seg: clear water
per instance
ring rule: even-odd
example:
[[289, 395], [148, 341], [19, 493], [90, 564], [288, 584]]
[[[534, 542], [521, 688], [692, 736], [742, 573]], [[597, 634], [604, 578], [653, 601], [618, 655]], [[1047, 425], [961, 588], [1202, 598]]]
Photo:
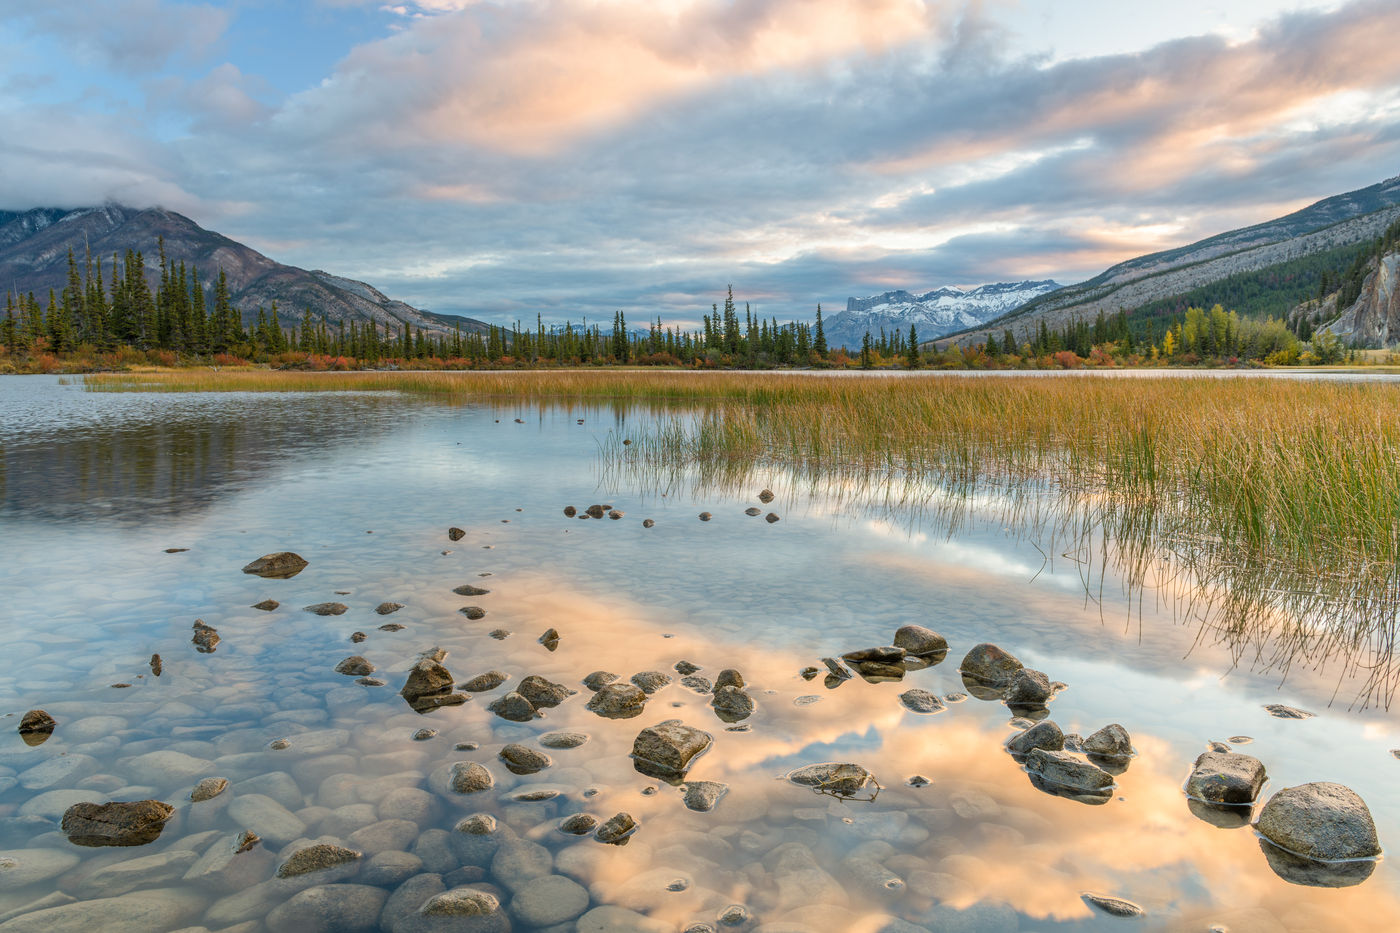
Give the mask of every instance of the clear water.
[[[1355, 708], [1335, 665], [1298, 664], [1287, 677], [1234, 665], [1229, 648], [1175, 615], [1171, 601], [1130, 597], [1112, 576], [1086, 593], [1078, 564], [1041, 551], [985, 501], [954, 528], [927, 515], [868, 511], [770, 479], [780, 523], [744, 515], [758, 489], [661, 492], [604, 467], [599, 441], [641, 429], [649, 416], [610, 408], [436, 405], [387, 395], [95, 395], [41, 376], [0, 379], [0, 712], [0, 931], [58, 929], [83, 919], [104, 929], [394, 929], [401, 877], [375, 874], [374, 852], [414, 852], [399, 870], [496, 893], [514, 930], [717, 929], [801, 931], [1114, 929], [1379, 930], [1400, 928], [1400, 877], [1388, 859], [1361, 885], [1338, 889], [1288, 883], [1272, 871], [1251, 828], [1220, 829], [1192, 815], [1180, 786], [1206, 743], [1243, 735], [1270, 773], [1266, 791], [1324, 779], [1350, 785], [1369, 803], [1384, 845], [1400, 844], [1396, 715]], [[1101, 807], [1042, 793], [1001, 746], [1014, 731], [1003, 703], [969, 698], [932, 717], [903, 710], [897, 695], [912, 686], [946, 694], [964, 690], [956, 665], [970, 646], [993, 641], [1068, 686], [1049, 707], [1067, 733], [1122, 722], [1139, 753]], [[640, 718], [610, 721], [585, 710], [587, 673], [666, 671], [685, 658], [712, 678], [724, 667], [742, 670], [758, 708], [744, 732], [727, 731], [703, 696], [676, 683], [654, 694]], [[949, 660], [893, 683], [803, 681], [798, 672], [823, 656], [885, 643], [902, 624], [921, 623], [948, 637]], [[679, 790], [636, 772], [628, 755], [640, 728], [674, 717], [713, 734], [714, 744], [687, 776], [730, 787], [713, 812], [688, 811]], [[56, 826], [72, 802], [152, 798], [178, 807], [157, 841], [133, 848], [77, 848]], [[458, 706], [418, 715], [396, 694], [418, 652], [438, 646], [458, 681], [495, 668], [511, 680]], [[873, 802], [825, 797], [782, 780], [791, 768], [822, 761], [860, 762], [883, 786]], [[580, 691], [530, 724], [498, 719], [485, 706], [531, 673]], [[554, 765], [534, 775], [513, 776], [495, 756], [502, 745], [562, 729], [587, 733], [586, 745], [548, 752]], [[309, 840], [338, 841], [366, 853], [357, 868], [276, 881], [277, 864]], [[625, 847], [558, 832], [558, 819], [582, 811], [604, 819], [624, 810], [641, 824]], [[293, 579], [269, 580], [239, 572], [250, 559], [278, 550], [298, 551], [311, 565]], [[245, 828], [264, 839], [219, 872], [186, 878], [197, 860]], [[443, 772], [455, 761], [480, 761], [496, 778], [492, 790], [462, 797], [442, 786]], [[454, 826], [473, 812], [497, 818], [490, 853], [454, 845]], [[31, 748], [15, 733], [19, 715], [39, 706], [60, 721], [52, 739]], [[1080, 899], [1085, 891], [1128, 899], [1147, 911], [1135, 922], [1106, 916]], [[369, 658], [387, 686], [362, 686], [333, 668], [352, 653]], [[620, 521], [566, 519], [561, 509], [600, 502], [625, 512]], [[232, 782], [220, 798], [190, 804], [190, 786], [209, 775]], [[211, 655], [190, 644], [195, 618], [215, 627], [223, 640]], [[317, 913], [302, 890], [328, 882], [340, 906]], [[1318, 713], [1306, 721], [1273, 719], [1262, 705], [1281, 702]], [[300, 608], [332, 600], [350, 609], [325, 618]], [[545, 802], [513, 799], [531, 788], [560, 792]], [[563, 637], [553, 653], [536, 641], [551, 626]], [[483, 597], [453, 595], [464, 582], [490, 588]], [[471, 602], [488, 612], [474, 623], [456, 611]], [[748, 917], [732, 927], [719, 919], [734, 904]], [[390, 617], [372, 612], [385, 599], [406, 604]], [[249, 608], [267, 597], [282, 603], [273, 613]]]

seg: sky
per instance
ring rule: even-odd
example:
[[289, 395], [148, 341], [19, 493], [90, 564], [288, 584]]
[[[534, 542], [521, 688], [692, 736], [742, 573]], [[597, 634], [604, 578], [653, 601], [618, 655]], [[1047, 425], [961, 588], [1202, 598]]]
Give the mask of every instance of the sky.
[[1246, 225], [1400, 174], [1400, 4], [1392, 0], [1337, 2], [1050, 0], [334, 0], [71, 0], [60, 5], [0, 0], [0, 208], [77, 207], [109, 201], [177, 210], [280, 261], [361, 279], [421, 308], [503, 322], [613, 317], [691, 325], [733, 284], [736, 298], [781, 321], [844, 307], [847, 296], [1028, 279], [1083, 280], [1115, 262]]

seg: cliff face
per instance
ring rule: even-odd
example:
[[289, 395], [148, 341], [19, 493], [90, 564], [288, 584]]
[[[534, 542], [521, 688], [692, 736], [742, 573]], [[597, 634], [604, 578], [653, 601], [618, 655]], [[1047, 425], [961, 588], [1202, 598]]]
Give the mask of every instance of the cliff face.
[[[1373, 347], [1387, 347], [1400, 342], [1400, 290], [1397, 286], [1397, 277], [1400, 272], [1400, 250], [1382, 255], [1363, 282], [1359, 298], [1322, 329], [1333, 333], [1346, 342]], [[1324, 302], [1322, 317], [1329, 310]], [[1335, 303], [1335, 295], [1330, 299]]]

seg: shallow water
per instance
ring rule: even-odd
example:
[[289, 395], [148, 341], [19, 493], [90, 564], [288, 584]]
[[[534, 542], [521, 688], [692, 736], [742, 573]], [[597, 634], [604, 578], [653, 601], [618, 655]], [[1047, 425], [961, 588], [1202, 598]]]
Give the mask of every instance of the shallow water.
[[[1350, 686], [1330, 667], [1254, 673], [1151, 594], [1126, 594], [1111, 576], [1087, 592], [1079, 564], [1040, 549], [986, 498], [953, 531], [930, 515], [866, 510], [771, 479], [778, 500], [762, 507], [756, 491], [637, 486], [601, 461], [602, 440], [642, 429], [648, 416], [599, 407], [446, 406], [381, 394], [237, 395], [91, 394], [40, 376], [0, 380], [0, 606], [0, 709], [11, 719], [40, 706], [60, 722], [51, 740], [31, 748], [8, 726], [0, 750], [0, 931], [58, 928], [87, 916], [107, 929], [260, 929], [383, 928], [411, 929], [412, 911], [437, 889], [429, 878], [399, 890], [404, 871], [496, 893], [515, 930], [685, 929], [696, 922], [739, 931], [1096, 929], [1363, 930], [1400, 928], [1400, 881], [1388, 859], [1361, 885], [1339, 889], [1292, 884], [1275, 874], [1249, 826], [1223, 830], [1194, 816], [1180, 786], [1206, 743], [1243, 735], [1270, 773], [1265, 793], [1310, 780], [1347, 783], [1369, 803], [1385, 846], [1400, 838], [1396, 715], [1349, 708]], [[897, 696], [911, 687], [960, 693], [959, 658], [981, 641], [995, 642], [1067, 686], [1048, 711], [1068, 733], [1122, 722], [1138, 750], [1108, 802], [1095, 806], [1041, 792], [1002, 747], [1012, 714], [1000, 701], [970, 698], [932, 716], [905, 711]], [[744, 732], [729, 732], [701, 695], [675, 682], [654, 694], [639, 718], [609, 721], [586, 710], [588, 672], [666, 671], [685, 658], [711, 679], [724, 667], [742, 670], [758, 708]], [[823, 656], [885, 643], [902, 624], [922, 623], [948, 637], [949, 660], [893, 683], [803, 681], [798, 672]], [[639, 729], [675, 717], [714, 736], [687, 778], [730, 787], [712, 813], [686, 810], [680, 790], [636, 772], [628, 755]], [[72, 802], [147, 798], [179, 808], [155, 843], [131, 848], [78, 848], [56, 826]], [[511, 680], [458, 706], [418, 715], [397, 695], [418, 652], [438, 646], [458, 682], [495, 668]], [[860, 762], [883, 787], [873, 801], [834, 799], [782, 780], [791, 768], [824, 761]], [[532, 723], [506, 722], [485, 706], [532, 673], [579, 691]], [[337, 841], [366, 854], [350, 868], [275, 881], [276, 865], [308, 840]], [[495, 756], [502, 746], [562, 729], [587, 733], [582, 747], [549, 751], [551, 768], [516, 777]], [[557, 820], [580, 811], [605, 819], [624, 810], [641, 824], [625, 847], [559, 833]], [[253, 557], [288, 549], [311, 563], [291, 580], [241, 574]], [[456, 761], [482, 762], [496, 779], [491, 791], [459, 796], [442, 783]], [[195, 863], [245, 828], [264, 841], [211, 874]], [[1148, 912], [1137, 922], [1105, 916], [1081, 900], [1084, 891], [1128, 899]], [[372, 661], [386, 686], [362, 686], [332, 669], [354, 653]], [[566, 519], [562, 507], [606, 503], [626, 513], [620, 521]], [[318, 912], [301, 890], [329, 882], [348, 917]], [[495, 816], [497, 832], [465, 841], [453, 827], [473, 812]], [[212, 801], [189, 803], [191, 785], [207, 775], [228, 778], [231, 787]], [[189, 640], [196, 617], [219, 630], [217, 650], [202, 655]], [[1312, 720], [1276, 720], [1262, 706], [1280, 702], [1318, 713]], [[343, 601], [345, 615], [316, 617], [301, 606]], [[371, 855], [407, 851], [392, 878]], [[528, 788], [559, 791], [546, 802], [513, 799]], [[553, 653], [536, 641], [551, 626], [562, 635]], [[743, 513], [752, 505], [782, 516], [775, 525]], [[732, 927], [719, 919], [734, 904], [748, 917]], [[469, 582], [491, 593], [463, 598], [451, 590]], [[456, 611], [470, 603], [488, 613], [473, 623]], [[388, 617], [372, 612], [385, 599], [406, 605]], [[282, 603], [271, 613], [249, 607], [267, 597]]]

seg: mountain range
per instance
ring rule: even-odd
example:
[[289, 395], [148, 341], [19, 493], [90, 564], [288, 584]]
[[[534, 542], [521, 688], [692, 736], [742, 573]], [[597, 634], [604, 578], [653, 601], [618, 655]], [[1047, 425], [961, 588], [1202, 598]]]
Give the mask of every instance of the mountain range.
[[[1367, 187], [1327, 198], [1283, 217], [1209, 237], [1194, 243], [1124, 261], [1083, 282], [1048, 292], [982, 324], [951, 333], [956, 343], [977, 344], [988, 332], [1009, 329], [1019, 335], [1029, 334], [1043, 321], [1053, 329], [1077, 319], [1092, 320], [1101, 312], [1109, 316], [1125, 308], [1130, 317], [1146, 315], [1166, 302], [1189, 303], [1207, 307], [1217, 302], [1230, 306], [1230, 287], [1256, 285], [1295, 274], [1300, 261], [1332, 254], [1340, 256], [1377, 238], [1400, 217], [1400, 175]], [[1302, 295], [1289, 296], [1287, 289], [1279, 289], [1279, 307], [1267, 309], [1277, 317], [1285, 316]]]
[[83, 263], [87, 254], [104, 263], [104, 277], [110, 278], [112, 255], [124, 256], [128, 249], [141, 252], [153, 287], [159, 278], [158, 253], [162, 239], [168, 261], [198, 268], [204, 290], [210, 293], [221, 270], [225, 273], [233, 305], [248, 323], [255, 318], [259, 307], [270, 309], [275, 300], [284, 327], [299, 322], [305, 309], [329, 324], [372, 321], [398, 332], [406, 324], [427, 333], [484, 332], [489, 325], [468, 317], [432, 313], [389, 298], [369, 284], [318, 270], [307, 270], [279, 263], [243, 244], [201, 226], [181, 214], [161, 208], [138, 209], [115, 204], [75, 209], [37, 208], [20, 212], [0, 210], [0, 290], [18, 294], [33, 293], [45, 304], [50, 289], [61, 292], [67, 281], [69, 250]]
[[988, 284], [967, 290], [954, 286], [943, 286], [916, 296], [908, 291], [898, 290], [864, 298], [848, 298], [846, 309], [823, 319], [824, 330], [829, 346], [860, 347], [865, 332], [877, 337], [881, 331], [906, 335], [910, 325], [916, 327], [921, 341], [974, 327], [1007, 313], [1035, 298], [1060, 288], [1059, 284], [1051, 280]]

